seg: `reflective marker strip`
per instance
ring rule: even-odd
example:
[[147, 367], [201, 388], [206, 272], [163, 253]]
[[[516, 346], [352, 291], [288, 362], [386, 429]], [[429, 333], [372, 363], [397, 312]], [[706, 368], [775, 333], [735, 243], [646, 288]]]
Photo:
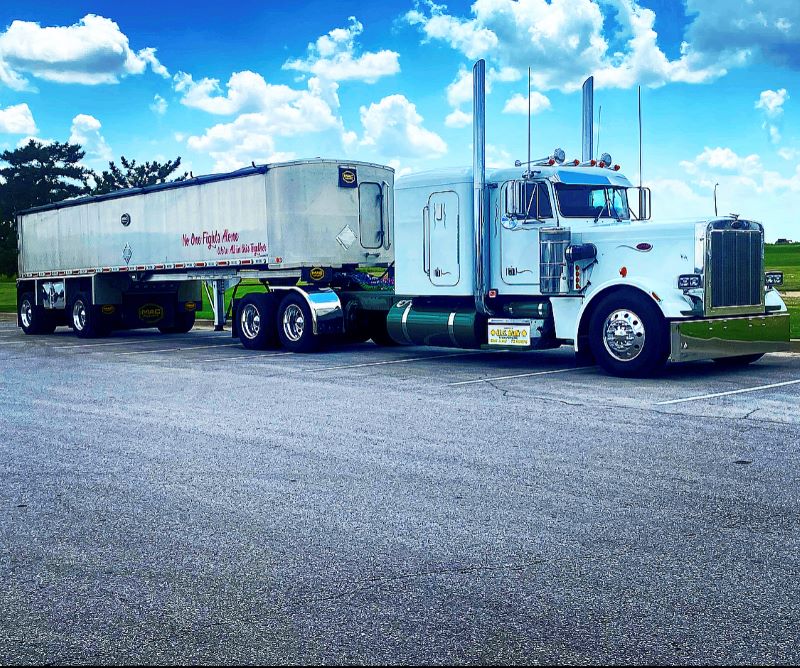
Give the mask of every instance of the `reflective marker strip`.
[[800, 383], [800, 379], [742, 389], [704, 395], [701, 395], [665, 401], [657, 402], [656, 405], [668, 405], [681, 403], [691, 401], [708, 399], [732, 395], [752, 392], [774, 388], [792, 385]]
[[498, 377], [487, 378], [449, 383], [448, 386], [456, 386], [487, 382], [491, 382], [512, 379], [535, 376], [555, 374], [584, 369], [590, 367], [573, 367], [561, 369], [542, 371]]

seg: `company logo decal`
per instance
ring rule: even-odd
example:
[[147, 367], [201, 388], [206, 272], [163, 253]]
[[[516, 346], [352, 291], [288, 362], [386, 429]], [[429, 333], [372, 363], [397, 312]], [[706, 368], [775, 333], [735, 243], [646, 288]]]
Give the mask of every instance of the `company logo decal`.
[[184, 307], [186, 311], [195, 311], [197, 307], [197, 306], [196, 302], [192, 301], [188, 301], [190, 302], [186, 302]]
[[103, 305], [101, 308], [101, 312], [104, 314], [109, 315], [114, 313], [116, 309], [114, 305]]
[[339, 167], [339, 187], [353, 188], [357, 187], [357, 173], [355, 169], [344, 167]]
[[325, 274], [325, 270], [320, 267], [313, 267], [309, 273], [311, 280], [320, 280], [324, 278]]
[[124, 213], [121, 217], [121, 224], [126, 227], [130, 225], [131, 221], [131, 217], [129, 213]]
[[624, 244], [618, 246], [617, 248], [625, 248], [638, 251], [639, 252], [650, 252], [653, 247], [651, 243], [645, 242], [641, 242], [634, 246], [636, 247]]
[[163, 319], [164, 315], [164, 310], [162, 306], [155, 304], [146, 304], [142, 306], [138, 310], [139, 319], [147, 323], [156, 323]]

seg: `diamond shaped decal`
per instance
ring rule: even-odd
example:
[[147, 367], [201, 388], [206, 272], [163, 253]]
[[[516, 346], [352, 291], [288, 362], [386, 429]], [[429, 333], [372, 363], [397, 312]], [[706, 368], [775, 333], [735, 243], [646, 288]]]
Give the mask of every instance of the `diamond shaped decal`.
[[126, 265], [129, 264], [130, 260], [132, 256], [132, 250], [129, 244], [126, 243], [122, 254], [124, 261], [125, 259]]
[[337, 236], [336, 239], [345, 250], [348, 250], [356, 239], [356, 235], [350, 227], [346, 225], [340, 232]]

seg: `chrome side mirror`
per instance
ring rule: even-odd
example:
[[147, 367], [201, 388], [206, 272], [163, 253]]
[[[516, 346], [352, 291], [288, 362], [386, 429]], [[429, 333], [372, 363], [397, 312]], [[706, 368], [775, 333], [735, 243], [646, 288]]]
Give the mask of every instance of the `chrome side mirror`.
[[[651, 192], [649, 187], [634, 187], [629, 189], [629, 207], [634, 217], [638, 220], [649, 220], [651, 216]], [[636, 192], [636, 205], [632, 204], [630, 195]]]

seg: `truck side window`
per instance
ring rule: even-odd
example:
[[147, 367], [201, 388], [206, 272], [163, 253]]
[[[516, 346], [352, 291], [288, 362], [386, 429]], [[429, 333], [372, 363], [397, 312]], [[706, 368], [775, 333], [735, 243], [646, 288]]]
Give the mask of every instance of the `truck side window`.
[[553, 214], [549, 192], [546, 185], [540, 182], [524, 182], [523, 190], [524, 192], [524, 218], [531, 219], [552, 218]]
[[549, 190], [547, 184], [541, 181], [514, 180], [506, 182], [502, 187], [505, 194], [505, 214], [514, 220], [530, 220], [535, 221], [553, 217], [553, 212]]

